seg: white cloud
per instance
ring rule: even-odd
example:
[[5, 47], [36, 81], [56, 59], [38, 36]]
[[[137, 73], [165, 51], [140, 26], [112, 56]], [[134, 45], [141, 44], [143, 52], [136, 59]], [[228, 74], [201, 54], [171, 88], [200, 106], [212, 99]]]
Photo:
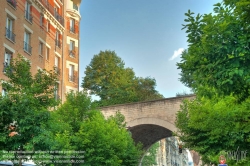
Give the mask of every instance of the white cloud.
[[177, 51], [175, 50], [173, 55], [172, 56], [169, 60], [172, 60], [176, 58], [181, 55], [181, 54], [184, 50], [184, 48], [179, 48]]

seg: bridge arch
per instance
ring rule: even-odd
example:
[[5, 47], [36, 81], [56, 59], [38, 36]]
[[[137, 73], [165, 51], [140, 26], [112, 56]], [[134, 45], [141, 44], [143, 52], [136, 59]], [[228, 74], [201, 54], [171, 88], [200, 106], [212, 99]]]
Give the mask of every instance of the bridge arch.
[[127, 122], [127, 126], [128, 130], [132, 133], [132, 137], [136, 143], [140, 142], [142, 143], [145, 150], [149, 148], [151, 145], [160, 140], [164, 138], [172, 136], [172, 132], [175, 131], [176, 131], [176, 129], [175, 125], [165, 120], [154, 118], [147, 117], [143, 117], [141, 118], [135, 119], [131, 121]]
[[189, 96], [185, 96], [168, 98], [149, 101], [139, 102], [134, 103], [122, 104], [110, 106], [100, 108], [102, 113], [106, 117], [113, 115], [118, 111], [125, 116], [125, 120], [135, 142], [139, 142], [143, 143], [144, 149], [146, 149], [159, 140], [167, 137], [172, 136], [172, 132], [177, 130], [174, 124], [176, 118], [176, 114], [179, 110], [183, 100], [186, 99], [194, 99], [196, 95], [191, 95]]

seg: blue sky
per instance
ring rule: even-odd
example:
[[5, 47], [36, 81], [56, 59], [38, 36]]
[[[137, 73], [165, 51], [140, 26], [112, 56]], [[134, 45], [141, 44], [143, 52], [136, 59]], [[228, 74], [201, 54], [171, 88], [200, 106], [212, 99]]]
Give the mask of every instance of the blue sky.
[[213, 12], [213, 4], [221, 2], [217, 0], [82, 0], [80, 8], [81, 17], [80, 34], [80, 85], [82, 82], [82, 78], [86, 67], [90, 62], [93, 56], [101, 51], [108, 50], [115, 51], [120, 58], [125, 62], [126, 67], [132, 67], [137, 77], [151, 77], [156, 79], [157, 85], [156, 89], [166, 97], [174, 97], [176, 93], [185, 91], [189, 93], [189, 89], [178, 80], [180, 71], [177, 70], [176, 63], [180, 61], [180, 54], [182, 50], [187, 48], [186, 35], [185, 30], [181, 30], [185, 18], [185, 14], [189, 9], [196, 14], [203, 14]]

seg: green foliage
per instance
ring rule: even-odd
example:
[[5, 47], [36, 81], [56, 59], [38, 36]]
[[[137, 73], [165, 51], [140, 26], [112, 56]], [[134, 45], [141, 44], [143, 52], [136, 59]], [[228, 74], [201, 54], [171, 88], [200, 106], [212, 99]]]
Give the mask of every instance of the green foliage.
[[115, 121], [117, 125], [121, 128], [125, 128], [126, 126], [125, 118], [124, 115], [122, 115], [119, 111], [117, 112], [116, 113], [114, 116], [112, 114], [109, 118], [108, 116], [108, 120]]
[[[40, 154], [39, 153], [33, 154], [33, 161], [38, 165], [47, 165], [41, 160], [47, 160], [56, 161], [68, 159], [73, 155], [75, 151], [86, 151], [80, 159], [77, 155], [77, 160], [85, 160], [86, 162], [72, 164], [78, 166], [83, 165], [125, 165], [123, 166], [137, 165], [141, 152], [141, 146], [134, 144], [130, 134], [125, 127], [124, 116], [119, 113], [111, 117], [106, 120], [99, 111], [91, 111], [95, 106], [86, 92], [82, 92], [70, 93], [66, 95], [67, 101], [52, 112], [49, 110], [58, 104], [55, 100], [53, 94], [57, 79], [57, 75], [52, 72], [43, 70], [38, 72], [33, 76], [30, 72], [30, 63], [20, 57], [14, 60], [8, 68], [5, 74], [9, 77], [8, 81], [3, 81], [2, 85], [9, 93], [5, 96], [0, 96], [0, 152], [2, 155], [3, 151], [15, 151], [17, 150], [38, 152], [38, 150], [45, 151], [44, 156], [37, 158]], [[70, 153], [49, 153], [49, 151], [73, 151]], [[15, 123], [15, 128], [10, 128], [10, 123]], [[12, 131], [17, 132], [16, 134], [9, 136]], [[71, 163], [64, 163], [65, 166], [72, 165]], [[8, 159], [1, 156], [0, 160]], [[61, 164], [49, 164], [55, 166]], [[48, 157], [53, 156], [53, 158]]]
[[[185, 142], [185, 146], [198, 152], [206, 163], [213, 163], [217, 165], [219, 154], [225, 151], [244, 151], [249, 149], [250, 133], [249, 123], [250, 111], [250, 97], [250, 69], [248, 65], [250, 62], [250, 39], [250, 28], [249, 24], [250, 4], [249, 0], [225, 0], [221, 3], [214, 4], [214, 14], [196, 15], [190, 11], [186, 12], [187, 19], [183, 20], [187, 23], [183, 27], [188, 35], [189, 48], [182, 53], [182, 59], [180, 63], [177, 63], [178, 68], [182, 70], [180, 81], [192, 88], [196, 95], [196, 99], [192, 101], [185, 101], [181, 107], [181, 111], [177, 113], [176, 125], [179, 130], [176, 134], [180, 137], [181, 141]], [[247, 160], [236, 161], [229, 158], [228, 162], [232, 165], [245, 165], [250, 164]], [[246, 157], [249, 158], [249, 153]]]
[[93, 166], [106, 165], [119, 166], [123, 165], [126, 166], [133, 165], [137, 165], [141, 154], [139, 149], [142, 147], [135, 146], [132, 139], [130, 135], [125, 128], [120, 128], [115, 120], [112, 119], [106, 120], [103, 116], [99, 111], [92, 111], [91, 115], [83, 124], [82, 122], [81, 128], [75, 137], [74, 142], [78, 145], [76, 150], [80, 150], [85, 149], [85, 161], [84, 165], [89, 165]]
[[[53, 140], [53, 145], [50, 146], [51, 150], [70, 151], [68, 150], [79, 151], [85, 151], [83, 158], [77, 160], [84, 160], [84, 163], [74, 164], [77, 165], [121, 165], [128, 166], [133, 165], [137, 165], [141, 152], [141, 146], [135, 145], [130, 135], [125, 128], [124, 116], [118, 112], [113, 116], [109, 117], [107, 121], [99, 111], [92, 111], [95, 107], [86, 92], [79, 92], [75, 93], [70, 93], [66, 95], [67, 100], [56, 110], [52, 112], [50, 124], [46, 127], [49, 132], [50, 140]], [[60, 161], [60, 158], [56, 159]]]
[[156, 160], [157, 150], [159, 147], [159, 142], [158, 142], [154, 144], [153, 144], [148, 150], [145, 154], [143, 158], [142, 163], [141, 165], [144, 166], [153, 166], [157, 164]]
[[176, 97], [187, 96], [194, 95], [194, 93], [189, 93], [185, 91], [181, 92], [176, 93]]
[[[33, 150], [38, 150], [42, 148], [44, 144], [40, 144], [36, 141], [40, 136], [43, 131], [43, 127], [47, 122], [50, 116], [49, 109], [57, 105], [57, 103], [54, 98], [54, 86], [57, 80], [57, 75], [50, 71], [40, 70], [34, 75], [31, 74], [30, 69], [31, 68], [30, 63], [23, 58], [19, 55], [17, 59], [12, 60], [10, 66], [7, 68], [5, 73], [9, 80], [2, 80], [1, 86], [7, 91], [7, 95], [0, 97], [0, 139], [0, 150], [12, 151], [21, 150], [26, 150], [31, 148]], [[10, 123], [15, 126], [14, 128], [10, 127]], [[12, 133], [17, 132], [14, 134]]]
[[134, 71], [130, 68], [125, 68], [125, 64], [120, 57], [118, 57], [114, 51], [101, 51], [98, 55], [94, 55], [94, 56], [89, 65], [86, 67], [85, 76], [83, 79], [82, 87], [87, 90], [90, 90], [91, 94], [99, 96], [101, 100], [97, 102], [99, 106], [103, 106], [117, 104], [132, 102], [147, 100], [162, 98], [163, 96], [158, 93], [155, 89], [156, 83], [155, 79], [148, 77], [146, 78], [136, 77]]
[[95, 108], [95, 105], [93, 105], [90, 97], [86, 95], [88, 94], [87, 93], [83, 91], [84, 92], [77, 92], [73, 93], [73, 92], [67, 94], [66, 96], [66, 100], [55, 112], [60, 120], [70, 125], [71, 126], [73, 131], [71, 132], [76, 132], [80, 129], [80, 125], [87, 117], [87, 112], [90, 110]]
[[188, 51], [183, 52], [181, 62], [177, 64], [178, 68], [182, 70], [181, 81], [185, 84], [194, 89], [195, 92], [199, 91], [199, 87], [206, 86], [213, 88], [221, 95], [228, 95], [232, 94], [237, 97], [241, 101], [249, 96], [250, 78], [250, 70], [248, 66], [250, 62], [249, 49], [249, 40], [250, 36], [249, 25], [249, 17], [250, 2], [245, 0], [238, 0], [231, 3], [229, 1], [225, 1], [225, 3], [218, 3], [213, 6], [215, 6], [214, 10], [215, 14], [195, 15], [189, 10], [185, 15], [187, 16], [186, 23], [182, 29], [186, 29], [189, 45]]
[[237, 104], [236, 98], [232, 96], [225, 96], [227, 97], [221, 98], [215, 97], [211, 99], [205, 98], [198, 98], [192, 101], [185, 101], [181, 107], [181, 111], [177, 115], [176, 125], [179, 130], [177, 134], [184, 143], [185, 141], [185, 147], [189, 148], [198, 152], [202, 155], [204, 160], [210, 156], [214, 156], [219, 154], [222, 150], [229, 151], [236, 151], [238, 147], [240, 151], [244, 151], [250, 148], [249, 146], [250, 136], [249, 120], [250, 114], [249, 110], [250, 106], [250, 99], [248, 99], [241, 104]]

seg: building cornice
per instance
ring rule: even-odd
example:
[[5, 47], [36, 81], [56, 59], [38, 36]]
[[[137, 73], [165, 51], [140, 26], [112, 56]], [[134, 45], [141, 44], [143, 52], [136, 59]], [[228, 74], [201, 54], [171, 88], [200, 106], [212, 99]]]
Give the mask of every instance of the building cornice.
[[64, 31], [65, 29], [63, 25], [57, 20], [56, 19], [46, 8], [44, 5], [39, 2], [39, 0], [31, 0], [41, 9], [42, 13], [46, 15], [49, 21], [50, 20], [60, 31]]

